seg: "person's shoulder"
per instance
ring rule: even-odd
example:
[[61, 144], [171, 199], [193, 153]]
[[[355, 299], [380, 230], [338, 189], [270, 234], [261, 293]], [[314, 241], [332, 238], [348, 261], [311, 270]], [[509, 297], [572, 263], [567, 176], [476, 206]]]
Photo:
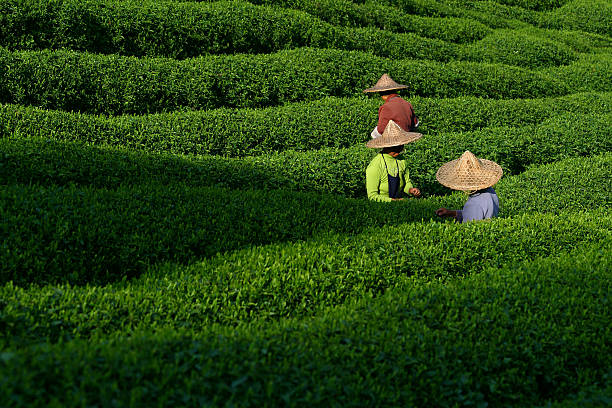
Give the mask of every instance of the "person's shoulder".
[[379, 154], [372, 158], [372, 159], [368, 165], [368, 169], [372, 167], [377, 166], [381, 163], [382, 156]]

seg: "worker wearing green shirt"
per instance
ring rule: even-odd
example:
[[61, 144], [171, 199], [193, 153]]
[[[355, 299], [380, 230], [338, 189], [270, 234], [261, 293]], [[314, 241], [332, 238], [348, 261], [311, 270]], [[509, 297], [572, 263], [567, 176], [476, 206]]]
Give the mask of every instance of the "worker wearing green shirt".
[[381, 137], [369, 141], [366, 145], [371, 148], [378, 148], [382, 149], [379, 155], [373, 158], [366, 170], [366, 187], [368, 198], [375, 201], [388, 202], [398, 200], [402, 200], [404, 196], [411, 195], [418, 198], [421, 194], [419, 189], [414, 187], [409, 178], [409, 173], [405, 161], [397, 158], [403, 150], [405, 144], [412, 142], [420, 138], [423, 134], [412, 132], [406, 132], [397, 124], [390, 119]]

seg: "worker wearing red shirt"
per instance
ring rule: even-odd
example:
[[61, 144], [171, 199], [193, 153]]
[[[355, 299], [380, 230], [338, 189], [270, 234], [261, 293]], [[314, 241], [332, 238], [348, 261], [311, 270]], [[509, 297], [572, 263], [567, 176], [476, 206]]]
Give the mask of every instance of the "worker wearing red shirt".
[[372, 138], [376, 138], [381, 136], [389, 121], [392, 120], [400, 126], [404, 131], [411, 132], [417, 127], [419, 122], [410, 103], [399, 96], [396, 91], [408, 87], [405, 85], [399, 84], [392, 79], [389, 75], [383, 74], [374, 87], [364, 90], [364, 93], [379, 93], [384, 102], [379, 109], [379, 116], [378, 123], [371, 134]]

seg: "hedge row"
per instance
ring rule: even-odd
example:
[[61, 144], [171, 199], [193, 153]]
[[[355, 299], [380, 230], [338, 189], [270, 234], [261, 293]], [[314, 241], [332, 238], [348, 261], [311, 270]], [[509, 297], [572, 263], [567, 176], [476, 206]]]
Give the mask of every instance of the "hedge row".
[[[268, 52], [272, 49], [318, 44], [327, 47], [369, 47], [351, 40], [351, 33], [360, 32], [356, 27], [370, 27], [398, 33], [414, 33], [420, 36], [461, 43], [481, 39], [491, 31], [485, 26], [472, 20], [459, 18], [430, 18], [401, 13], [396, 9], [373, 4], [357, 5], [349, 1], [325, 3], [309, 1], [287, 9], [257, 6], [244, 2], [217, 2], [196, 4], [146, 1], [142, 2], [67, 1], [57, 2], [3, 0], [0, 4], [0, 17], [3, 28], [0, 32], [0, 44], [8, 47], [25, 49], [70, 48], [95, 52], [142, 56], [149, 55], [183, 58], [209, 53], [230, 52]], [[401, 42], [402, 36], [392, 36]], [[261, 4], [269, 2], [253, 2]]]
[[[184, 262], [251, 245], [308, 238], [320, 232], [355, 233], [395, 223], [432, 219], [437, 208], [461, 206], [462, 195], [407, 201], [396, 205], [341, 198], [337, 196], [301, 193], [278, 190], [226, 190], [218, 188], [198, 188], [176, 183], [169, 186], [154, 184], [149, 180], [138, 185], [99, 189], [80, 186], [29, 186], [9, 184], [1, 191], [4, 237], [0, 255], [2, 267], [0, 276], [3, 282], [12, 281], [21, 284], [29, 282], [106, 282], [137, 275], [149, 265], [162, 261]], [[553, 167], [557, 171], [563, 171], [564, 177], [552, 177], [546, 174], [549, 169], [533, 173], [506, 188], [504, 182], [500, 183], [500, 194], [506, 215], [537, 211], [541, 212], [590, 208], [608, 208], [610, 191], [608, 183], [612, 155], [590, 159], [589, 165], [573, 168], [574, 163]], [[546, 201], [539, 197], [543, 191], [551, 191]], [[577, 186], [588, 189], [588, 194], [581, 193]], [[532, 183], [534, 176], [539, 182]]]
[[460, 43], [471, 42], [482, 38], [492, 31], [481, 23], [470, 19], [455, 17], [440, 18], [436, 17], [425, 17], [413, 14], [402, 12], [398, 9], [373, 2], [358, 4], [349, 0], [249, 0], [250, 3], [295, 9], [304, 11], [334, 25], [352, 27], [356, 26], [363, 27], [374, 27], [395, 32], [412, 32], [424, 37], [441, 39], [441, 40]]
[[[475, 1], [471, 2], [461, 1], [402, 0], [383, 0], [378, 2], [403, 10], [405, 13], [439, 17], [457, 17], [471, 19], [493, 28], [525, 28], [526, 24], [548, 28], [571, 30], [579, 30], [587, 32], [602, 34], [610, 37], [612, 32], [611, 18], [612, 14], [610, 3], [605, 0], [573, 0], [558, 4], [562, 7], [551, 8], [547, 11], [533, 11], [538, 9], [545, 10], [544, 4], [527, 1], [534, 7], [523, 8], [518, 6], [524, 4], [502, 4], [498, 1]], [[525, 3], [521, 0], [510, 0], [505, 3]]]
[[544, 14], [541, 19], [540, 26], [565, 30], [578, 30], [606, 35], [608, 38], [612, 37], [612, 5], [609, 1], [603, 0], [571, 0], [561, 7], [549, 13]]
[[542, 11], [546, 11], [553, 10], [562, 6], [569, 2], [571, 0], [496, 0], [497, 3], [513, 6], [518, 6], [529, 10]]
[[[0, 126], [6, 137], [27, 138], [39, 137], [48, 139], [78, 141], [124, 147], [155, 152], [170, 152], [182, 154], [216, 154], [230, 157], [267, 154], [274, 151], [318, 149], [324, 147], [347, 147], [367, 141], [372, 128], [376, 125], [380, 99], [336, 98], [331, 97], [312, 102], [297, 103], [260, 110], [244, 109], [230, 109], [135, 116], [104, 117], [10, 105], [0, 105]], [[501, 100], [467, 97], [446, 99], [409, 97], [421, 122], [419, 130], [427, 136], [442, 132], [458, 132], [476, 130], [488, 127], [516, 127], [539, 124], [548, 119], [564, 120], [568, 114], [581, 115], [612, 112], [612, 93], [585, 93], [556, 98]]]
[[[409, 204], [391, 208], [364, 200], [347, 199], [335, 196], [277, 190], [271, 191], [189, 187], [183, 184], [161, 185], [151, 182], [112, 189], [94, 189], [89, 187], [6, 185], [0, 192], [3, 244], [0, 250], [0, 280], [19, 283], [64, 281], [75, 283], [114, 281], [135, 276], [151, 264], [163, 261], [187, 262], [219, 253], [253, 245], [282, 241], [305, 239], [322, 232], [354, 233], [400, 220], [416, 220], [433, 217], [440, 200], [428, 202], [415, 200]], [[253, 176], [264, 178], [266, 174]]]
[[[603, 249], [583, 247], [550, 259], [529, 260], [445, 284], [409, 285], [378, 300], [363, 299], [348, 307], [330, 309], [314, 319], [283, 321], [277, 324], [254, 324], [237, 328], [205, 327], [200, 331], [162, 329], [152, 332], [122, 333], [99, 340], [79, 340], [58, 344], [5, 350], [0, 361], [1, 379], [0, 398], [15, 406], [138, 405], [323, 406], [337, 405], [350, 406], [378, 405], [385, 406], [537, 406], [553, 399], [559, 400], [606, 379], [612, 359], [609, 305], [605, 301], [610, 291], [612, 251], [608, 242]], [[152, 288], [149, 299], [134, 310], [154, 309], [155, 293]], [[49, 299], [65, 296], [66, 288], [49, 293]], [[478, 225], [483, 229], [496, 224]], [[194, 304], [193, 316], [199, 315]]]
[[[156, 57], [186, 58], [209, 54], [244, 53], [267, 53], [284, 49], [309, 46], [314, 47], [366, 51], [375, 55], [396, 59], [407, 58], [447, 61], [458, 59], [502, 63], [533, 68], [568, 64], [574, 59], [574, 51], [564, 45], [532, 35], [510, 31], [493, 33], [493, 39], [480, 35], [484, 40], [463, 47], [440, 40], [423, 38], [411, 33], [397, 34], [390, 31], [368, 28], [340, 28], [298, 11], [253, 5], [246, 2], [218, 2], [202, 4], [169, 2], [111, 2], [95, 0], [85, 2], [77, 0], [59, 2], [37, 1], [25, 3], [17, 0], [1, 0], [0, 6], [0, 45], [15, 49], [53, 49], [64, 48], [95, 53]], [[456, 31], [456, 27], [442, 19], [432, 24], [437, 27], [446, 27], [446, 31]], [[386, 8], [379, 13], [381, 19], [386, 18], [390, 8]], [[398, 15], [398, 21], [411, 22]], [[331, 15], [340, 15], [332, 10]]]
[[[142, 180], [152, 179], [164, 184], [183, 182], [193, 186], [216, 186], [237, 189], [251, 188], [264, 189], [276, 188], [333, 193], [351, 197], [365, 197], [364, 170], [376, 152], [361, 145], [345, 149], [327, 148], [306, 152], [290, 151], [236, 159], [213, 156], [179, 157], [166, 154], [154, 155], [120, 149], [112, 149], [53, 141], [26, 138], [0, 140], [0, 151], [5, 162], [0, 171], [0, 182], [77, 184], [113, 188], [122, 184], [137, 184]], [[408, 164], [411, 180], [427, 195], [449, 192], [435, 180], [435, 173], [441, 164], [457, 158], [466, 150], [499, 163], [507, 175], [522, 173], [529, 165], [549, 163], [569, 157], [586, 156], [612, 151], [611, 115], [571, 115], [567, 114], [535, 126], [489, 128], [478, 131], [427, 135], [418, 141], [407, 146], [404, 156]]]
[[380, 2], [399, 9], [407, 13], [425, 16], [442, 17], [454, 17], [467, 18], [481, 23], [492, 28], [525, 28], [527, 24], [535, 25], [539, 22], [540, 14], [534, 11], [515, 6], [501, 4], [497, 2], [482, 0], [469, 2], [465, 1], [431, 0], [381, 0]]
[[[322, 308], [339, 305], [357, 299], [377, 297], [392, 289], [405, 290], [415, 276], [424, 280], [448, 279], [480, 272], [488, 267], [514, 263], [518, 259], [528, 259], [560, 252], [587, 244], [610, 245], [610, 217], [603, 210], [590, 213], [563, 213], [559, 215], [532, 214], [467, 225], [445, 222], [402, 223], [402, 218], [388, 213], [397, 226], [376, 227], [356, 236], [335, 234], [296, 243], [284, 243], [230, 252], [187, 266], [168, 263], [151, 268], [138, 279], [101, 286], [95, 285], [95, 270], [87, 269], [83, 272], [84, 287], [67, 284], [40, 286], [45, 279], [33, 271], [28, 280], [36, 285], [17, 286], [18, 282], [5, 284], [1, 290], [2, 298], [8, 300], [3, 306], [1, 323], [6, 328], [4, 341], [14, 346], [43, 341], [52, 343], [80, 338], [89, 339], [119, 332], [126, 334], [143, 329], [177, 328], [186, 327], [199, 331], [212, 324], [236, 325], [262, 319], [275, 320], [286, 317], [306, 317], [318, 313]], [[68, 282], [70, 277], [57, 275], [56, 282]], [[118, 269], [114, 280], [126, 279]], [[135, 263], [143, 260], [141, 256], [131, 259]]]
[[0, 45], [15, 49], [55, 49], [64, 48], [97, 53], [184, 59], [207, 54], [262, 53], [305, 46], [367, 51], [374, 54], [394, 58], [420, 58], [448, 61], [458, 54], [459, 50], [456, 45], [439, 40], [424, 38], [411, 33], [395, 33], [369, 28], [348, 28], [336, 27], [301, 11], [252, 5], [246, 2], [180, 3], [176, 2], [142, 1], [67, 0], [61, 1], [36, 0], [28, 2], [16, 0], [1, 0], [0, 8]]
[[504, 178], [498, 185], [498, 190], [504, 197], [512, 197], [503, 201], [503, 205], [500, 209], [500, 216], [510, 215], [535, 211], [556, 213], [568, 210], [612, 209], [612, 152], [608, 152], [601, 155], [589, 157], [571, 158], [540, 166], [535, 166], [517, 176]]
[[[477, 96], [496, 99], [505, 98], [540, 98], [594, 90], [610, 92], [612, 79], [608, 77], [589, 82], [592, 77], [606, 74], [612, 56], [598, 56], [599, 61], [582, 60], [572, 65], [542, 72], [497, 64], [454, 62], [443, 64], [429, 61], [395, 60], [374, 57], [365, 53], [315, 49], [300, 49], [264, 55], [214, 56], [183, 61], [86, 54], [68, 51], [16, 52], [0, 49], [0, 102], [35, 106], [51, 109], [113, 115], [167, 112], [181, 109], [203, 110], [225, 107], [255, 108], [280, 105], [290, 102], [315, 100], [330, 96], [340, 97], [362, 95], [362, 90], [370, 86], [385, 72], [408, 86], [412, 95], [435, 97]], [[580, 83], [579, 88], [571, 88], [568, 84]]]

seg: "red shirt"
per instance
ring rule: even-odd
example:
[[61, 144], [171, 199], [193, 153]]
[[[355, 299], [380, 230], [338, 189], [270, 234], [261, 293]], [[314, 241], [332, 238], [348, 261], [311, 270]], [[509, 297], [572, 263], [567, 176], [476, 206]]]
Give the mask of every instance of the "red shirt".
[[382, 134], [389, 120], [391, 119], [397, 123], [404, 131], [412, 131], [417, 122], [417, 118], [410, 103], [401, 98], [398, 94], [391, 94], [387, 100], [379, 109], [379, 119], [377, 127], [378, 132]]

